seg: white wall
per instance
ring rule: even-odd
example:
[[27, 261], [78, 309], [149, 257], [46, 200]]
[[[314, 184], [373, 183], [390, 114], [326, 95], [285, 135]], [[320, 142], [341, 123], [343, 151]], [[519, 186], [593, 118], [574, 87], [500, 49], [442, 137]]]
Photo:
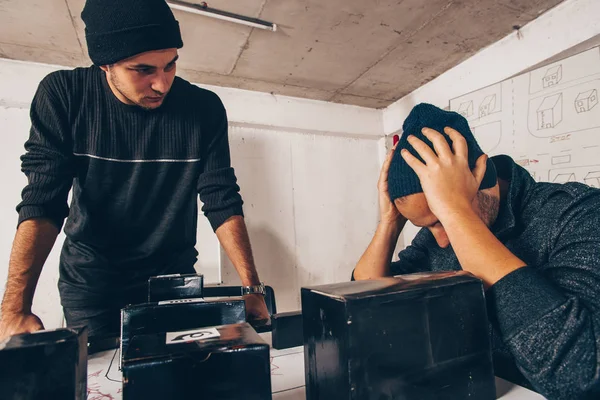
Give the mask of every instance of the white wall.
[[[244, 209], [259, 273], [262, 279], [275, 289], [280, 311], [299, 310], [299, 287], [309, 283], [321, 283], [348, 279], [352, 268], [374, 232], [377, 221], [375, 181], [379, 170], [377, 141], [382, 135], [382, 116], [380, 111], [363, 108], [220, 87], [202, 86], [216, 92], [222, 99], [228, 112], [232, 160], [245, 202]], [[0, 296], [2, 296], [8, 268], [8, 261], [17, 219], [15, 208], [26, 180], [20, 169], [20, 157], [29, 132], [29, 105], [39, 82], [44, 76], [61, 67], [0, 59], [0, 120], [1, 124], [0, 169], [4, 193], [0, 198], [0, 282]], [[202, 213], [199, 218], [198, 237], [199, 260], [196, 267], [211, 282], [238, 283], [238, 278]], [[33, 310], [41, 317], [47, 328], [57, 327], [63, 321], [56, 284], [58, 276], [58, 258], [64, 237], [62, 232], [43, 270], [34, 301]]]
[[[0, 148], [0, 176], [3, 187], [0, 199], [0, 292], [3, 296], [11, 245], [16, 231], [17, 215], [15, 208], [19, 202], [21, 191], [27, 181], [25, 176], [20, 171], [20, 156], [23, 152], [23, 145], [28, 136], [29, 122], [28, 109], [0, 107], [0, 134], [2, 138]], [[58, 275], [58, 259], [60, 248], [64, 239], [64, 234], [61, 234], [50, 256], [49, 266], [43, 270], [40, 279], [39, 289], [34, 300], [34, 311], [43, 318], [44, 324], [49, 327], [59, 327], [62, 321], [62, 314], [56, 286]]]
[[[262, 279], [273, 284], [276, 292], [278, 311], [289, 311], [300, 309], [300, 288], [307, 285], [349, 280], [352, 269], [373, 235], [378, 220], [377, 207], [377, 195], [375, 183], [379, 168], [377, 160], [377, 139], [364, 139], [288, 132], [242, 127], [235, 127], [230, 131], [233, 164], [240, 182], [245, 203], [245, 213], [257, 265]], [[223, 280], [228, 283], [238, 283], [239, 279], [230, 263], [224, 257]]]

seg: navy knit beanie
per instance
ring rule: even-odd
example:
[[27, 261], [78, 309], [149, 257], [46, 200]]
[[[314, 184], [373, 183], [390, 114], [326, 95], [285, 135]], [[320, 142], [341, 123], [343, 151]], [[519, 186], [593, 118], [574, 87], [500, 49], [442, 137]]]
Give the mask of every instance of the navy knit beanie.
[[[444, 132], [444, 127], [451, 127], [463, 135], [466, 140], [468, 148], [468, 160], [471, 170], [475, 168], [476, 161], [483, 153], [476, 141], [465, 118], [458, 113], [445, 111], [430, 104], [423, 103], [415, 106], [403, 124], [403, 132], [392, 159], [388, 175], [388, 189], [391, 200], [417, 193], [423, 192], [418, 176], [404, 160], [400, 153], [402, 149], [406, 149], [421, 161], [422, 159], [407, 140], [408, 136], [412, 135], [426, 143], [433, 149], [433, 145], [421, 132], [422, 128], [427, 127], [442, 133], [451, 147], [451, 140]], [[486, 172], [480, 186], [479, 190], [490, 188], [496, 185], [497, 181], [496, 169], [492, 161], [488, 158]]]
[[181, 48], [183, 44], [178, 23], [165, 0], [87, 0], [81, 16], [86, 25], [85, 31], [89, 57], [96, 66], [109, 65], [122, 60], [144, 52], [172, 48]]

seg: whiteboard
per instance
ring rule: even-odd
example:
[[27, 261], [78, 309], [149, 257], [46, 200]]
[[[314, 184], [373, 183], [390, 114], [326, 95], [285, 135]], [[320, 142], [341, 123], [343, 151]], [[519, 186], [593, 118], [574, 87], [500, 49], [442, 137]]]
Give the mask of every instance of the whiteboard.
[[536, 181], [563, 183], [573, 181], [584, 183], [594, 187], [600, 187], [600, 108], [598, 96], [600, 92], [600, 46], [520, 75], [499, 83], [450, 100], [450, 110], [458, 112], [467, 118], [474, 135], [483, 151], [490, 155], [507, 154], [531, 173]]

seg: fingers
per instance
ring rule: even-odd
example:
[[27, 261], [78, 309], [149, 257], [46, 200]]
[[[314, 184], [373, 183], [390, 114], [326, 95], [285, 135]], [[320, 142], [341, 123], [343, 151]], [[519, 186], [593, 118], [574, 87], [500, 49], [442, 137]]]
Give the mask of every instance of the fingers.
[[477, 159], [475, 167], [472, 172], [478, 184], [479, 185], [482, 181], [485, 175], [486, 170], [487, 168], [487, 164], [488, 156], [484, 154]]
[[468, 159], [468, 148], [467, 143], [463, 135], [454, 129], [447, 126], [444, 130], [446, 134], [451, 138], [452, 144], [454, 154], [465, 159]]
[[424, 164], [407, 150], [404, 148], [401, 152], [401, 154], [406, 163], [412, 168], [419, 177], [421, 177], [421, 173], [423, 172], [426, 167], [426, 165]]
[[388, 153], [384, 162], [381, 170], [378, 184], [381, 185], [388, 181], [387, 180], [388, 175], [390, 166], [398, 143], [396, 143]]
[[448, 159], [453, 156], [452, 150], [449, 145], [444, 135], [433, 129], [425, 127], [421, 130], [425, 137], [431, 141], [434, 147], [435, 151], [440, 159]]
[[407, 139], [409, 143], [421, 157], [425, 162], [425, 164], [431, 164], [436, 162], [438, 158], [431, 147], [425, 143], [421, 140], [410, 134]]

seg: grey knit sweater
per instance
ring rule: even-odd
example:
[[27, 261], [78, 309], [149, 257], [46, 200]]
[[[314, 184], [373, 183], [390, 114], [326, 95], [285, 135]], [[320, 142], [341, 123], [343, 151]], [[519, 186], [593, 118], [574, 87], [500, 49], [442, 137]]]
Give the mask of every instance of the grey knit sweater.
[[[486, 292], [489, 310], [496, 374], [533, 388], [549, 399], [600, 399], [600, 190], [575, 182], [566, 184], [536, 183], [526, 171], [507, 156], [492, 157], [500, 178], [510, 181], [507, 199], [501, 205], [500, 213], [492, 229], [496, 237], [514, 254], [526, 262], [527, 266], [507, 275]], [[422, 271], [461, 270], [460, 265], [451, 247], [444, 249], [438, 247], [432, 235], [427, 229], [422, 229], [409, 246], [399, 254], [399, 261], [392, 263], [392, 274], [399, 274]]]

